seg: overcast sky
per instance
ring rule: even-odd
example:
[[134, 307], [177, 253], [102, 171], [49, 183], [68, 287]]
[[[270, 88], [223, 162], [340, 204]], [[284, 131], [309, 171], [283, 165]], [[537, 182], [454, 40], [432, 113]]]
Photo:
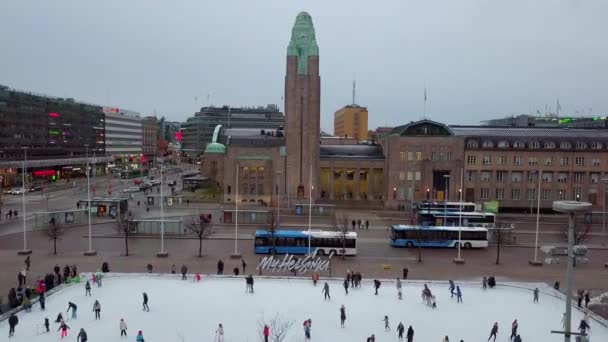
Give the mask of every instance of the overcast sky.
[[15, 88], [124, 108], [183, 121], [204, 105], [263, 105], [280, 102], [284, 89], [285, 55], [295, 17], [301, 11], [308, 11], [313, 19], [320, 52], [322, 129], [333, 133], [333, 112], [352, 101], [352, 79], [356, 77], [357, 90], [356, 103], [369, 108], [369, 126], [402, 124], [422, 117], [424, 110], [424, 84], [428, 93], [426, 117], [451, 124], [475, 124], [486, 118], [545, 110], [545, 103], [554, 110], [559, 97], [563, 113], [608, 114], [608, 0], [513, 0], [505, 1], [477, 0], [384, 0], [380, 1], [326, 0], [178, 0], [112, 0], [94, 1], [72, 0], [35, 1], [29, 0], [1, 0], [0, 5], [0, 83]]

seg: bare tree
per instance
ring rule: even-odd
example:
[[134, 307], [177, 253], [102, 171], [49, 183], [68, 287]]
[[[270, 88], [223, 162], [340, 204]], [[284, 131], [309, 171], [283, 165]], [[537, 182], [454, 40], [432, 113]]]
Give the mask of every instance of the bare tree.
[[56, 220], [54, 216], [52, 216], [49, 222], [49, 225], [47, 230], [47, 234], [50, 239], [53, 240], [54, 255], [57, 255], [57, 240], [62, 234], [63, 236], [63, 227]]
[[496, 260], [497, 266], [500, 262], [500, 249], [502, 245], [512, 240], [512, 229], [503, 227], [502, 224], [498, 224], [498, 227], [490, 230], [491, 234], [490, 237], [490, 241], [496, 244], [497, 249]]
[[202, 257], [202, 243], [203, 239], [210, 235], [211, 231], [211, 218], [212, 218], [210, 214], [207, 215], [201, 214], [197, 222], [194, 217], [190, 223], [186, 224], [186, 228], [197, 236], [199, 240], [199, 246], [198, 257]]
[[335, 213], [333, 217], [332, 224], [333, 228], [338, 234], [342, 248], [342, 257], [344, 261], [345, 256], [346, 238], [348, 233], [350, 221], [349, 223], [349, 217], [344, 213]]
[[265, 341], [263, 333], [265, 326], [268, 326], [270, 330], [270, 336], [269, 340], [275, 342], [281, 342], [285, 340], [295, 321], [290, 321], [284, 318], [281, 314], [277, 313], [277, 314], [267, 321], [263, 314], [258, 320], [259, 332], [259, 338], [261, 342]]
[[275, 235], [277, 230], [279, 226], [279, 223], [273, 211], [269, 211], [269, 222], [268, 231], [270, 232], [271, 236], [271, 243], [273, 247], [272, 249], [272, 253], [270, 254], [274, 254], [276, 249], [276, 240]]
[[129, 252], [128, 243], [130, 234], [135, 225], [133, 221], [133, 216], [130, 210], [125, 217], [124, 221], [121, 221], [118, 215], [116, 218], [115, 227], [119, 233], [124, 236], [125, 246], [125, 256], [129, 256]]

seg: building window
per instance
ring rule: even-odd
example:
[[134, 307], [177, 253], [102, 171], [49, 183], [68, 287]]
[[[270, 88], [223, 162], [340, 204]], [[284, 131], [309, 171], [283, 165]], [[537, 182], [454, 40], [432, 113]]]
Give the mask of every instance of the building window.
[[467, 158], [467, 164], [470, 165], [474, 165], [476, 162], [476, 156], [474, 155], [468, 155]]
[[507, 148], [509, 147], [509, 143], [508, 142], [503, 140], [504, 141], [499, 141], [498, 146], [500, 148]]
[[407, 152], [407, 159], [408, 161], [412, 161], [413, 160], [413, 156], [414, 156], [413, 152]]
[[489, 182], [491, 178], [491, 171], [482, 171], [481, 174], [481, 181], [484, 182]]
[[520, 189], [512, 189], [511, 192], [511, 196], [512, 200], [519, 200], [521, 194]]
[[231, 187], [229, 184], [227, 187], [227, 193], [228, 195], [231, 194]]
[[496, 191], [496, 199], [500, 200], [504, 200], [504, 196], [505, 192], [503, 188], [497, 188]]
[[413, 173], [412, 171], [408, 171], [407, 174], [407, 179], [408, 181], [412, 181], [413, 179]]
[[537, 182], [538, 180], [538, 173], [535, 171], [528, 171], [528, 182]]
[[422, 160], [422, 152], [416, 152], [416, 160], [418, 161]]
[[548, 141], [544, 143], [544, 148], [547, 149], [555, 149], [556, 146], [554, 142], [550, 141]]
[[552, 182], [553, 174], [552, 172], [543, 172], [542, 175], [542, 181], [548, 183]]
[[474, 180], [475, 182], [475, 173], [477, 172], [473, 171], [467, 171], [467, 181], [473, 182]]
[[487, 188], [481, 188], [480, 191], [480, 198], [483, 199], [488, 199], [489, 197], [489, 189]]
[[487, 155], [482, 157], [482, 163], [483, 165], [487, 165], [491, 164], [491, 156], [487, 156]]
[[549, 189], [543, 189], [542, 192], [542, 200], [549, 201], [547, 200], [551, 200], [551, 190]]
[[597, 150], [602, 149], [603, 145], [601, 142], [592, 142], [591, 144], [591, 148], [595, 150]]
[[580, 150], [585, 149], [587, 148], [587, 144], [584, 142], [577, 142], [576, 141], [575, 148]]
[[584, 166], [584, 157], [575, 157], [575, 165], [580, 166]]
[[506, 165], [507, 163], [507, 156], [503, 155], [502, 155], [500, 156], [499, 156], [498, 160], [498, 164], [502, 165]]
[[506, 171], [497, 171], [496, 174], [496, 180], [499, 182], [504, 182], [507, 177], [508, 172]]
[[569, 162], [569, 158], [567, 157], [561, 157], [560, 160], [560, 166], [568, 166]]
[[546, 157], [545, 160], [545, 165], [547, 166], [551, 166], [553, 161], [553, 158], [551, 157]]
[[571, 143], [569, 142], [561, 142], [560, 145], [560, 149], [571, 149]]
[[565, 200], [566, 198], [566, 191], [564, 190], [559, 190], [558, 193], [558, 200]]
[[536, 198], [536, 189], [532, 188], [529, 188], [527, 191], [527, 196], [528, 200], [535, 200]]
[[514, 141], [513, 147], [516, 148], [525, 148], [525, 146], [524, 142], [520, 141], [516, 141], [515, 143]]
[[568, 173], [560, 172], [557, 177], [557, 182], [562, 183], [566, 183], [568, 179]]
[[513, 159], [513, 164], [516, 165], [521, 165], [521, 156], [514, 156]]
[[522, 178], [522, 172], [516, 171], [518, 172], [512, 172], [511, 175], [511, 181], [517, 183], [521, 182]]
[[596, 158], [592, 158], [592, 166], [597, 167], [601, 165], [601, 161], [600, 158], [594, 157]]
[[599, 183], [600, 179], [600, 173], [592, 172], [594, 173], [590, 173], [590, 183], [595, 184]]
[[468, 140], [467, 143], [467, 148], [477, 148], [478, 146], [478, 142], [475, 140]]
[[[400, 181], [404, 181], [405, 179], [405, 171], [400, 171], [399, 174], [399, 179]], [[411, 175], [411, 172], [410, 173]]]
[[400, 159], [401, 161], [405, 161], [406, 159], [406, 152], [401, 151], [400, 153], [399, 151], [400, 155]]
[[434, 161], [438, 160], [437, 152], [431, 152], [431, 160]]
[[532, 166], [538, 165], [538, 158], [536, 157], [529, 157], [528, 159], [528, 163], [531, 167]]
[[529, 148], [532, 149], [536, 149], [540, 148], [540, 143], [537, 141], [533, 141], [529, 143]]
[[249, 190], [248, 183], [244, 183], [242, 186], [241, 191], [241, 195], [248, 195]]
[[585, 173], [583, 172], [575, 172], [574, 175], [574, 183], [581, 184], [579, 183], [584, 183]]
[[580, 200], [581, 197], [582, 199], [582, 188], [580, 187], [574, 187], [573, 192], [574, 190], [574, 199], [576, 200]]
[[420, 181], [421, 179], [421, 173], [420, 171], [416, 171], [415, 174], [415, 179], [416, 181]]
[[262, 196], [263, 194], [264, 196], [264, 188], [263, 184], [258, 184], [258, 195]]
[[484, 148], [492, 148], [494, 147], [494, 143], [491, 141], [485, 140], [487, 141], [483, 141], [482, 146]]

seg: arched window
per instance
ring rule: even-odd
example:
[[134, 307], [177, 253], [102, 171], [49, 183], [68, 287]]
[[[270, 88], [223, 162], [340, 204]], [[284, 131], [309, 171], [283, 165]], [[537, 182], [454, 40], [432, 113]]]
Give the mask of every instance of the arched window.
[[603, 145], [601, 142], [598, 142], [596, 141], [591, 143], [591, 148], [595, 150], [597, 150], [602, 149]]
[[571, 149], [571, 143], [569, 142], [561, 142], [560, 145], [560, 149]]
[[486, 140], [487, 141], [483, 141], [482, 146], [484, 148], [492, 148], [494, 147], [494, 143], [492, 141]]
[[513, 147], [516, 148], [525, 148], [525, 146], [524, 142], [520, 141], [516, 141], [515, 143], [514, 141]]
[[478, 146], [478, 142], [476, 140], [472, 140], [472, 139], [467, 141], [467, 148], [477, 148]]
[[579, 141], [580, 142], [576, 142], [575, 147], [577, 149], [585, 149], [587, 148], [587, 144], [585, 142]]
[[544, 144], [544, 148], [549, 149], [555, 149], [556, 145], [553, 141], [546, 141]]
[[537, 141], [533, 141], [529, 143], [529, 148], [533, 149], [537, 149], [540, 148], [540, 143]]
[[501, 141], [499, 141], [498, 146], [500, 148], [507, 148], [509, 147], [509, 143], [507, 141], [503, 140]]

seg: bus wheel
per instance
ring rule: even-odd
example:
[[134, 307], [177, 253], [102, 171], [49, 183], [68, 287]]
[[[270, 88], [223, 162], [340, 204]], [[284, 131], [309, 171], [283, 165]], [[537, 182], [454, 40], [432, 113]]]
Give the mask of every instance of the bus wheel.
[[458, 248], [460, 244], [459, 242], [455, 242], [454, 247], [454, 248]]
[[472, 247], [471, 243], [467, 242], [464, 244], [464, 248], [468, 249], [472, 248]]
[[323, 249], [319, 249], [316, 254], [319, 256], [324, 256], [325, 254], [324, 250]]
[[414, 242], [409, 241], [406, 243], [406, 247], [411, 248], [414, 246], [413, 243]]

